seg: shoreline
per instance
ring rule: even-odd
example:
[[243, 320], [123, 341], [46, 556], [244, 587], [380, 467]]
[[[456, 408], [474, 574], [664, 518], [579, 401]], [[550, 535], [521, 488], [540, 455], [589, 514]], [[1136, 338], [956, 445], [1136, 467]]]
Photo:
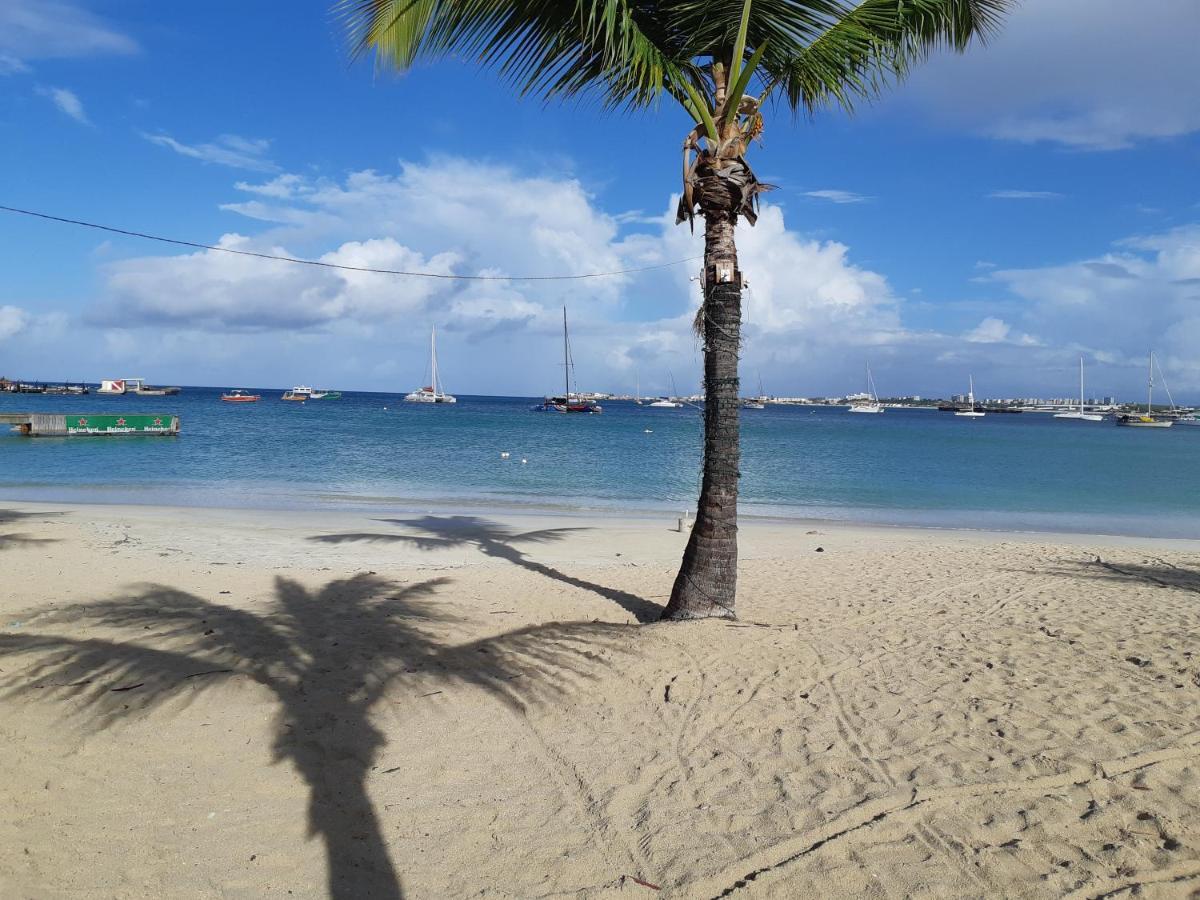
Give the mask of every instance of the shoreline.
[[[398, 502], [381, 498], [352, 505], [319, 507], [273, 507], [194, 505], [8, 499], [0, 495], [0, 504], [19, 511], [24, 507], [38, 512], [59, 514], [73, 512], [100, 518], [168, 518], [184, 516], [248, 524], [259, 522], [294, 525], [304, 521], [316, 528], [333, 520], [350, 523], [374, 521], [373, 513], [397, 515], [436, 515], [486, 517], [509, 523], [595, 522], [594, 528], [638, 529], [659, 526], [676, 535], [676, 521], [682, 511], [629, 510], [469, 503], [418, 501]], [[873, 534], [913, 538], [945, 536], [989, 542], [1006, 540], [1035, 543], [1059, 543], [1072, 546], [1092, 545], [1115, 547], [1147, 546], [1184, 552], [1200, 552], [1200, 538], [1026, 528], [975, 527], [960, 525], [899, 523], [823, 517], [782, 516], [741, 512], [739, 516], [739, 531], [797, 536], [813, 529], [856, 536]], [[695, 508], [687, 510], [690, 522]]]

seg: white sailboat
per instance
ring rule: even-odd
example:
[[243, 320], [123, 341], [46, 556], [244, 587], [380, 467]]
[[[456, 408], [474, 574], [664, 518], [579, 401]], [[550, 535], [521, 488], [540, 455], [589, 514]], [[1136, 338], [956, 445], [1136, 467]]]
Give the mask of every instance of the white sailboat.
[[406, 395], [404, 399], [408, 402], [425, 403], [436, 403], [451, 404], [456, 403], [456, 398], [444, 392], [439, 382], [439, 378], [436, 351], [436, 326], [431, 330], [431, 362], [432, 384], [421, 388]]
[[1148, 393], [1147, 408], [1145, 414], [1119, 414], [1115, 419], [1116, 425], [1130, 427], [1165, 428], [1173, 426], [1173, 420], [1155, 418], [1152, 413], [1152, 401], [1154, 381], [1153, 375], [1154, 371], [1154, 355], [1152, 350], [1150, 356], [1148, 382]]
[[675, 400], [676, 388], [673, 376], [673, 373], [669, 373], [672, 386], [672, 393], [671, 397], [661, 397], [648, 404], [649, 407], [656, 408], [682, 408], [683, 404]]
[[1104, 417], [1098, 414], [1084, 412], [1084, 394], [1083, 371], [1084, 361], [1082, 355], [1080, 358], [1079, 384], [1080, 382], [1079, 406], [1078, 411], [1071, 411], [1055, 414], [1053, 418], [1064, 419], [1070, 419], [1086, 421], [1102, 421]]
[[564, 391], [561, 396], [547, 396], [543, 402], [532, 407], [533, 411], [544, 412], [601, 414], [604, 408], [591, 397], [580, 394], [577, 389], [572, 391], [571, 386], [574, 374], [573, 359], [570, 348], [566, 307], [563, 306], [563, 349]]
[[761, 410], [765, 409], [767, 398], [763, 389], [761, 378], [761, 373], [758, 376], [758, 396], [746, 399], [742, 405], [742, 409], [753, 410]]
[[862, 413], [879, 414], [884, 412], [884, 407], [880, 404], [873, 380], [872, 374], [868, 364], [866, 368], [868, 399], [852, 402], [847, 411], [854, 413]]
[[987, 413], [975, 410], [975, 401], [973, 389], [973, 376], [969, 376], [969, 387], [967, 407], [965, 410], [956, 410], [955, 415], [960, 417], [979, 418], [984, 417]]

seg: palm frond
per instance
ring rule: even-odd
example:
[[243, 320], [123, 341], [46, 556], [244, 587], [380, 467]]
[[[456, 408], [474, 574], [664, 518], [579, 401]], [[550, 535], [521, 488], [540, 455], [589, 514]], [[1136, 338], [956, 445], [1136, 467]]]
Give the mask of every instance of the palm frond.
[[755, 75], [765, 84], [776, 85], [792, 109], [812, 109], [829, 104], [852, 108], [857, 101], [871, 97], [939, 46], [962, 51], [971, 40], [991, 35], [1015, 0], [673, 0], [339, 0], [333, 8], [346, 27], [354, 55], [372, 54], [378, 67], [406, 70], [422, 61], [460, 55], [492, 69], [521, 92], [555, 99], [594, 94], [608, 105], [638, 108], [654, 104], [664, 93], [678, 101], [695, 121], [708, 127], [694, 95], [706, 97], [709, 116], [723, 124], [738, 113], [736, 102], [717, 109], [712, 70], [725, 67], [730, 87]]

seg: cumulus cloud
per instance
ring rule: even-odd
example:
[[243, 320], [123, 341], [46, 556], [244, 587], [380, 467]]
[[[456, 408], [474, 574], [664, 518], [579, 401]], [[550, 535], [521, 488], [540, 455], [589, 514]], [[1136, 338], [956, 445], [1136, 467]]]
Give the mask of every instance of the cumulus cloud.
[[24, 309], [11, 305], [2, 305], [0, 309], [0, 340], [11, 338], [26, 330], [30, 323], [32, 317]]
[[805, 192], [804, 196], [815, 199], [823, 200], [837, 204], [852, 204], [865, 202], [873, 198], [850, 191], [835, 189], [823, 189]]
[[[390, 321], [420, 309], [425, 302], [441, 290], [440, 283], [422, 278], [403, 284], [374, 274], [307, 267], [210, 250], [178, 256], [137, 258], [107, 265], [107, 299], [89, 316], [95, 324], [174, 325], [215, 331], [234, 330], [308, 329], [344, 321]], [[363, 242], [347, 242], [320, 257], [318, 261], [338, 265], [448, 273], [455, 258], [449, 253], [427, 259], [387, 237]], [[223, 235], [217, 247], [291, 256], [285, 246], [263, 246], [241, 235]]]
[[976, 327], [965, 334], [964, 339], [971, 343], [994, 344], [1014, 344], [1024, 346], [1036, 346], [1042, 343], [1032, 336], [1014, 331], [1011, 325], [997, 317], [990, 316], [983, 319]]
[[80, 99], [75, 93], [66, 88], [44, 87], [38, 87], [37, 92], [48, 99], [65, 115], [81, 124], [87, 125], [91, 124], [87, 116]]
[[1160, 351], [1164, 367], [1173, 372], [1173, 381], [1180, 386], [1200, 389], [1200, 359], [1194, 351], [1200, 343], [1200, 225], [1194, 224], [1159, 233], [1120, 240], [1111, 252], [1089, 259], [1037, 268], [995, 270], [988, 275], [1026, 303], [1023, 320], [1035, 333], [1055, 336], [1059, 342], [1096, 352], [1115, 365], [1135, 368], [1144, 365], [1147, 352], [1154, 347]]
[[1200, 105], [1196, 92], [1183, 86], [1200, 83], [1200, 56], [1193, 51], [1200, 16], [1193, 0], [1144, 0], [1138, 4], [1119, 0], [1040, 0], [1018, 5], [1000, 34], [985, 47], [975, 47], [962, 57], [947, 54], [915, 73], [904, 96], [944, 120], [989, 136], [1026, 143], [1046, 142], [1083, 150], [1115, 150], [1141, 141], [1186, 135], [1200, 129]]
[[[260, 183], [239, 182], [235, 188], [249, 198], [223, 207], [271, 226], [256, 236], [229, 234], [219, 240], [223, 248], [295, 256], [305, 247], [332, 248], [304, 255], [336, 264], [460, 275], [586, 275], [696, 258], [691, 264], [636, 274], [561, 282], [425, 280], [312, 268], [213, 251], [127, 259], [103, 265], [103, 298], [88, 314], [91, 322], [128, 336], [145, 327], [203, 334], [351, 334], [370, 343], [387, 335], [413, 342], [434, 321], [444, 329], [448, 363], [456, 345], [491, 343], [490, 357], [512, 352], [514, 361], [537, 359], [536, 366], [506, 364], [500, 368], [516, 390], [524, 378], [557, 383], [555, 348], [563, 305], [569, 306], [577, 362], [595, 386], [632, 379], [643, 368], [647, 385], [678, 369], [681, 383], [691, 382], [698, 350], [690, 329], [699, 294], [690, 278], [698, 271], [703, 237], [675, 225], [672, 213], [625, 218], [605, 212], [577, 179], [526, 174], [508, 167], [444, 157], [423, 163], [405, 162], [396, 173], [356, 172], [337, 182], [284, 174]], [[757, 364], [794, 362], [806, 353], [823, 353], [831, 338], [874, 346], [902, 336], [898, 302], [883, 276], [853, 264], [848, 246], [805, 237], [787, 228], [782, 208], [766, 204], [756, 227], [739, 233], [743, 267], [752, 283], [747, 297], [748, 345]], [[489, 364], [471, 359], [466, 365], [483, 373]], [[502, 388], [488, 372], [483, 383]], [[363, 369], [376, 371], [377, 358]]]
[[67, 0], [5, 0], [0, 5], [0, 71], [24, 71], [26, 62], [44, 59], [75, 58], [106, 54], [131, 54], [139, 50], [136, 42], [78, 4]]
[[[219, 239], [224, 248], [309, 258], [342, 265], [500, 278], [494, 281], [415, 279], [301, 266], [209, 251], [101, 262], [102, 296], [88, 318], [115, 342], [108, 352], [151, 343], [169, 364], [162, 336], [171, 335], [174, 358], [216, 375], [257, 366], [269, 374], [271, 360], [296, 359], [290, 378], [383, 387], [376, 379], [400, 379], [406, 391], [418, 383], [427, 360], [428, 327], [438, 324], [440, 360], [458, 390], [535, 394], [558, 385], [562, 306], [569, 306], [574, 356], [582, 387], [632, 390], [638, 377], [645, 394], [668, 391], [672, 372], [681, 391], [695, 389], [700, 350], [690, 328], [698, 303], [702, 235], [675, 225], [668, 198], [655, 216], [622, 217], [604, 210], [579, 181], [457, 158], [401, 163], [396, 172], [355, 172], [338, 181], [287, 174], [236, 186], [243, 199], [225, 205], [261, 228]], [[1039, 268], [1012, 269], [981, 261], [974, 288], [993, 296], [933, 305], [899, 296], [882, 273], [863, 266], [845, 243], [812, 237], [789, 226], [783, 207], [765, 202], [757, 226], [737, 229], [740, 263], [745, 276], [743, 378], [761, 374], [768, 392], [837, 393], [859, 388], [863, 363], [869, 361], [884, 393], [937, 393], [964, 384], [969, 371], [983, 384], [1036, 393], [1069, 381], [1079, 354], [1089, 356], [1089, 381], [1108, 392], [1135, 385], [1151, 344], [1159, 350], [1175, 388], [1200, 387], [1194, 356], [1200, 328], [1200, 225], [1131, 238], [1091, 257]], [[690, 263], [609, 278], [530, 282], [505, 278], [525, 274], [583, 274], [659, 265], [680, 259]], [[931, 307], [941, 311], [935, 330], [913, 326]]]
[[168, 148], [181, 155], [208, 163], [253, 171], [266, 172], [276, 171], [279, 167], [267, 157], [271, 141], [264, 139], [252, 139], [230, 134], [220, 135], [215, 141], [191, 145], [181, 142], [166, 134], [152, 134], [143, 132], [142, 136], [151, 143]]

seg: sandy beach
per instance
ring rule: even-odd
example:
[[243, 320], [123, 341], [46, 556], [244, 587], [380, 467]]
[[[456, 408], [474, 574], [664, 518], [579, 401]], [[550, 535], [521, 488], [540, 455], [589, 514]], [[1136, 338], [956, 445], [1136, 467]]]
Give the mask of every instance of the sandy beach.
[[0, 793], [0, 896], [7, 897], [884, 897], [1191, 897], [1200, 889], [1200, 542], [856, 527], [823, 523], [748, 522], [742, 529], [739, 621], [649, 625], [669, 591], [684, 539], [666, 520], [495, 515], [237, 511], [0, 503], [0, 738], [5, 766]]

